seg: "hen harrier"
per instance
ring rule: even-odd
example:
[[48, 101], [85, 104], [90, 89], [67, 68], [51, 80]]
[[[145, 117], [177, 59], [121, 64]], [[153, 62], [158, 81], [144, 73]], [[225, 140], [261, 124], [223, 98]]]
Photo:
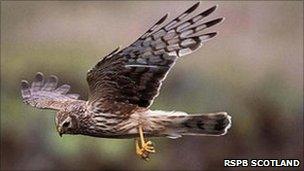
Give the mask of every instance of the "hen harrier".
[[57, 88], [58, 80], [56, 76], [51, 75], [48, 79], [44, 79], [43, 73], [38, 72], [35, 77], [31, 85], [25, 80], [21, 80], [21, 90], [23, 102], [37, 108], [58, 110], [55, 119], [55, 123], [59, 134], [79, 134], [97, 137], [108, 138], [135, 138], [136, 142], [136, 154], [147, 161], [150, 154], [155, 152], [152, 142], [143, 137], [157, 137], [164, 136], [172, 138], [177, 138], [183, 135], [210, 135], [217, 136], [226, 134], [227, 131], [231, 124], [231, 117], [225, 112], [202, 114], [195, 114], [189, 115], [184, 112], [169, 112], [157, 110], [153, 111], [149, 109], [154, 99], [158, 94], [162, 83], [170, 69], [178, 58], [191, 53], [199, 48], [204, 43], [218, 34], [216, 32], [202, 33], [202, 31], [223, 21], [223, 18], [219, 18], [205, 22], [201, 22], [205, 17], [214, 12], [217, 6], [215, 6], [193, 17], [185, 18], [199, 6], [198, 2], [183, 13], [169, 23], [158, 29], [159, 25], [163, 23], [169, 14], [165, 15], [135, 42], [122, 50], [118, 48], [102, 59], [87, 73], [87, 80], [89, 85], [90, 95], [88, 101], [79, 100], [79, 94], [68, 94], [70, 87], [67, 83]]

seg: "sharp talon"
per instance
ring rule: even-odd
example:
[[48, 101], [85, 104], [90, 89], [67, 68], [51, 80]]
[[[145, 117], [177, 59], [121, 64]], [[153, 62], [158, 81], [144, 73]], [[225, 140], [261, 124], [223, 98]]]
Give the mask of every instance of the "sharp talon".
[[146, 148], [147, 151], [153, 151], [155, 149], [151, 148]]
[[155, 149], [153, 148], [155, 147], [147, 146], [146, 149], [151, 150]]
[[135, 140], [136, 146], [136, 154], [146, 161], [149, 161], [150, 159], [149, 155], [156, 152], [153, 145], [152, 141], [147, 141], [149, 140], [144, 139], [143, 130], [142, 132], [142, 128], [143, 127], [139, 126], [139, 131], [140, 137], [139, 141], [138, 139]]
[[146, 149], [146, 151], [150, 152], [151, 153], [155, 153], [155, 150]]

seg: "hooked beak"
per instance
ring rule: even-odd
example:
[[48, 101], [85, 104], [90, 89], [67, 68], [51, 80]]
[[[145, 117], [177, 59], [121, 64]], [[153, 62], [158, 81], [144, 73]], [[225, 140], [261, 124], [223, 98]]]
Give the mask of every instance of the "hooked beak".
[[58, 131], [60, 137], [62, 137], [63, 132], [61, 128], [62, 127], [57, 127], [57, 131]]

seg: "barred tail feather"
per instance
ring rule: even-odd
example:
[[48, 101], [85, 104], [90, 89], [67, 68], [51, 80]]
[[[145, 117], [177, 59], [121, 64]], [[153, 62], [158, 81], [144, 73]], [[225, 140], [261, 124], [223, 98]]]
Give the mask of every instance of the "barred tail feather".
[[217, 112], [219, 113], [202, 114], [198, 114], [188, 115], [185, 121], [182, 121], [179, 126], [181, 127], [177, 130], [179, 134], [186, 135], [211, 135], [217, 136], [224, 135], [228, 132], [227, 131], [231, 126], [231, 117], [225, 112]]
[[182, 112], [173, 112], [153, 111], [150, 116], [150, 121], [156, 125], [152, 125], [154, 127], [162, 128], [158, 130], [160, 135], [164, 135], [170, 138], [178, 138], [184, 135], [199, 136], [218, 136], [225, 135], [231, 126], [231, 117], [225, 112], [210, 113], [200, 114], [189, 114]]

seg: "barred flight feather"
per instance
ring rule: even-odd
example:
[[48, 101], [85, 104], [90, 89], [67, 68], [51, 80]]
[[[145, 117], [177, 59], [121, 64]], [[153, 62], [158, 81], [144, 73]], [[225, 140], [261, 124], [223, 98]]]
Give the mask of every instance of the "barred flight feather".
[[43, 108], [54, 109], [59, 110], [69, 106], [72, 103], [82, 103], [85, 101], [79, 100], [78, 101], [79, 95], [77, 94], [67, 94], [70, 89], [70, 86], [66, 84], [61, 86], [57, 88], [58, 80], [57, 76], [52, 75], [47, 79], [45, 80], [44, 76], [42, 73], [38, 72], [35, 77], [33, 83], [32, 81], [31, 86], [26, 80], [22, 80], [21, 83], [21, 93], [23, 100], [23, 102], [31, 105], [38, 108]]

